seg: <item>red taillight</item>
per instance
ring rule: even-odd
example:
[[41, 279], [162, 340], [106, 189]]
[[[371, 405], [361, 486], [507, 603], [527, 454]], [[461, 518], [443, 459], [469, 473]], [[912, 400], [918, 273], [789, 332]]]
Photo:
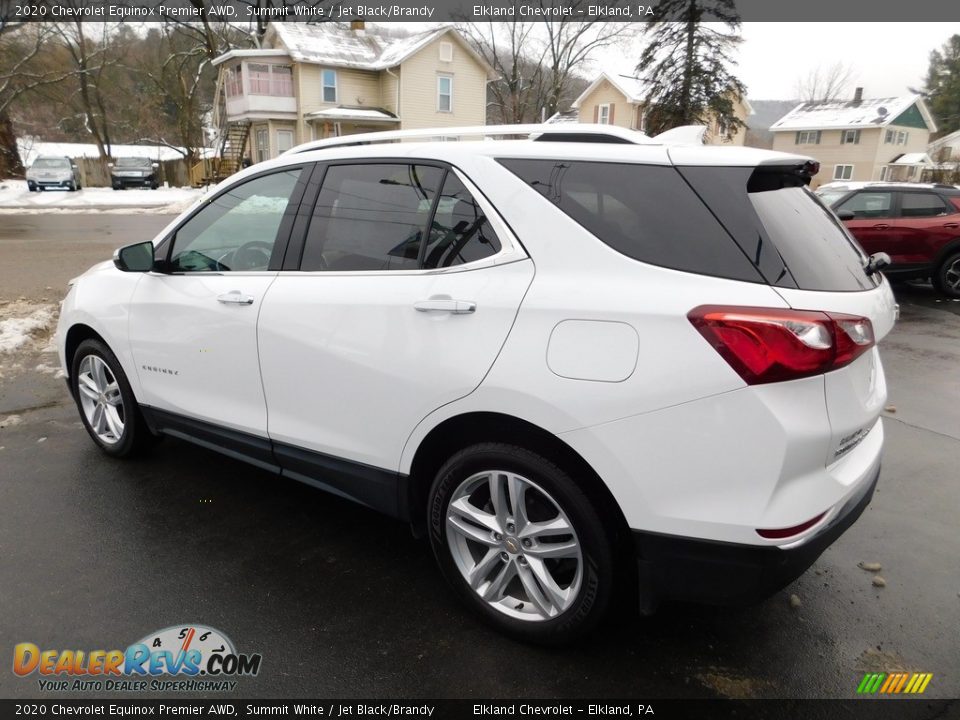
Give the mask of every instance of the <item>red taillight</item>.
[[792, 537], [801, 533], [817, 524], [826, 514], [825, 512], [799, 525], [787, 528], [769, 529], [757, 529], [756, 532], [762, 537], [769, 539], [782, 539]]
[[791, 380], [825, 373], [846, 366], [875, 344], [870, 319], [844, 314], [769, 308], [725, 306], [700, 306], [688, 313], [688, 318], [701, 334], [749, 385]]

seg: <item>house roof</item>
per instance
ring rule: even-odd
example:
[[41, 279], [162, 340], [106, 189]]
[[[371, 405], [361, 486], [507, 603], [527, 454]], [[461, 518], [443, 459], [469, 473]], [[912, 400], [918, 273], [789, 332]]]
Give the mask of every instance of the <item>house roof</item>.
[[463, 38], [452, 26], [446, 25], [437, 27], [402, 38], [391, 38], [377, 32], [376, 28], [368, 28], [359, 32], [337, 23], [299, 23], [279, 22], [270, 24], [278, 43], [288, 51], [291, 58], [297, 61], [322, 65], [375, 71], [395, 67], [436, 39], [446, 34], [482, 66], [490, 78], [496, 77], [493, 68]]
[[916, 104], [929, 130], [935, 132], [936, 126], [920, 94], [905, 96], [868, 99], [820, 102], [805, 102], [799, 104], [770, 127], [771, 132], [802, 130], [851, 129], [887, 126], [911, 107]]
[[891, 164], [900, 165], [928, 165], [932, 164], [928, 154], [921, 152], [903, 154], [896, 158]]
[[545, 121], [548, 124], [562, 124], [579, 123], [579, 111], [572, 109], [570, 110], [557, 112]]
[[931, 153], [935, 152], [942, 147], [960, 145], [960, 129], [930, 142], [928, 148]]
[[[611, 83], [626, 99], [631, 104], [641, 104], [645, 102], [649, 92], [649, 82], [643, 79], [632, 76], [603, 71], [577, 98], [570, 106], [575, 109], [579, 109], [581, 103], [605, 80]], [[744, 97], [740, 99], [749, 115], [753, 115], [754, 111], [747, 98]]]
[[648, 83], [639, 78], [602, 71], [594, 80], [576, 99], [572, 104], [572, 108], [578, 109], [583, 101], [604, 81], [610, 82], [630, 103], [640, 103], [644, 102], [647, 92]]
[[324, 119], [336, 121], [349, 120], [357, 121], [400, 122], [399, 117], [383, 109], [378, 108], [343, 106], [338, 106], [308, 113], [304, 116], [310, 119]]

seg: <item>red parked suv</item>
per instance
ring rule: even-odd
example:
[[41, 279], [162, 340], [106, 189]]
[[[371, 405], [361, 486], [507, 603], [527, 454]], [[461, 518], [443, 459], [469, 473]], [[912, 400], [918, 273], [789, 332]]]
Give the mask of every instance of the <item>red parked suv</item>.
[[832, 183], [818, 189], [817, 193], [837, 214], [868, 254], [883, 252], [891, 256], [891, 264], [883, 272], [895, 279], [930, 278], [941, 294], [960, 299], [960, 188], [951, 185], [929, 184], [864, 183], [859, 185]]

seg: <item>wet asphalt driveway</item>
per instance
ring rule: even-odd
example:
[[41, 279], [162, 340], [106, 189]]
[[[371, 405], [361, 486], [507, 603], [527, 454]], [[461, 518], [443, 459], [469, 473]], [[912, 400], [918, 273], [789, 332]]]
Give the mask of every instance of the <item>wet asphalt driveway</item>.
[[[852, 697], [863, 672], [901, 669], [934, 673], [927, 696], [956, 698], [960, 689], [960, 303], [938, 302], [929, 287], [898, 287], [902, 320], [881, 346], [891, 391], [884, 468], [877, 494], [864, 515], [799, 581], [758, 607], [737, 610], [684, 606], [665, 607], [654, 618], [616, 618], [580, 647], [549, 651], [515, 644], [479, 624], [458, 605], [434, 568], [428, 544], [412, 537], [407, 527], [352, 504], [169, 438], [146, 459], [119, 463], [100, 454], [86, 436], [60, 379], [53, 376], [44, 332], [16, 352], [0, 358], [0, 698], [38, 696], [36, 680], [16, 678], [9, 670], [13, 644], [30, 641], [47, 648], [120, 649], [159, 628], [197, 621], [224, 631], [242, 651], [263, 654], [260, 676], [242, 681], [237, 695], [249, 697]], [[108, 248], [149, 236], [169, 219], [161, 216], [83, 215], [23, 218], [0, 216], [0, 319], [60, 299], [63, 280], [108, 254]], [[873, 586], [875, 574], [858, 568], [859, 562], [879, 562], [886, 587]]]

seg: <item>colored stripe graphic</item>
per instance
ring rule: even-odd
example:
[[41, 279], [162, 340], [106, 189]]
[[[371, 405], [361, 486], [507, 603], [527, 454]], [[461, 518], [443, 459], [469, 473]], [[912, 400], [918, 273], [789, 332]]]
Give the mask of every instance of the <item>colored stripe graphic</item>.
[[933, 677], [932, 673], [918, 673], [896, 672], [894, 673], [866, 673], [857, 688], [856, 694], [920, 694], [924, 692]]

